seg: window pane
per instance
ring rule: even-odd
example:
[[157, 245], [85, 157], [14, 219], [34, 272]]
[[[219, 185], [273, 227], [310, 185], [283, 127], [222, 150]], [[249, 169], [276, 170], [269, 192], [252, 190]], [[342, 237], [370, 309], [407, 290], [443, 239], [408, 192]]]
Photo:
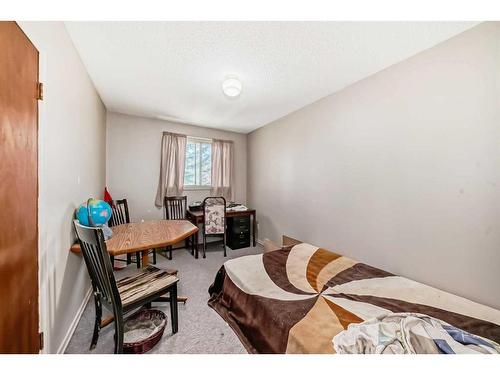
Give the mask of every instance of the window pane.
[[186, 146], [185, 170], [184, 179], [184, 185], [195, 185], [196, 167], [196, 145], [192, 143], [188, 142]]
[[206, 186], [210, 186], [211, 184], [211, 143], [202, 143], [201, 146], [201, 185]]
[[194, 140], [188, 140], [186, 146], [185, 168], [184, 183], [185, 186], [211, 186], [211, 143], [207, 143]]
[[200, 185], [201, 175], [200, 167], [201, 165], [200, 158], [201, 160], [201, 147], [200, 143], [195, 143], [196, 151], [196, 158], [195, 177], [195, 185], [199, 186]]

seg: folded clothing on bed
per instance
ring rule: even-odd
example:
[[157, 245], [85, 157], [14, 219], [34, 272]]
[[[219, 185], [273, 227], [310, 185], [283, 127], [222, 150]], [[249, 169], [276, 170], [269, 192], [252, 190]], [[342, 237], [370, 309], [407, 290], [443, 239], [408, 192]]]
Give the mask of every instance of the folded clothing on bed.
[[333, 339], [334, 348], [337, 353], [346, 354], [472, 354], [476, 353], [491, 354], [500, 354], [500, 345], [490, 340], [469, 333], [452, 326], [447, 323], [423, 314], [409, 313], [402, 313], [394, 314], [390, 313], [356, 324], [350, 324], [346, 330], [339, 333]]
[[334, 353], [332, 338], [346, 329], [352, 323], [359, 323], [390, 313], [415, 313], [424, 314], [448, 322], [451, 326], [500, 343], [500, 311], [370, 266], [303, 242], [287, 250], [279, 250], [263, 254], [246, 256], [227, 261], [219, 271], [213, 284], [209, 290], [210, 296], [209, 304], [233, 329], [249, 353]]

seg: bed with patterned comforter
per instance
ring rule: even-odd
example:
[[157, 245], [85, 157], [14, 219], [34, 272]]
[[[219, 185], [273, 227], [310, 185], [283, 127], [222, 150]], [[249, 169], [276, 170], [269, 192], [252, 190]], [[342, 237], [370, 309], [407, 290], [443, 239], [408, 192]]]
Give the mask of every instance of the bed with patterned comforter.
[[208, 303], [233, 329], [249, 353], [334, 353], [332, 338], [346, 329], [350, 323], [358, 323], [391, 313], [420, 313], [439, 319], [470, 333], [495, 341], [500, 343], [500, 311], [387, 272], [303, 242], [288, 250], [279, 250], [264, 254], [245, 256], [227, 261], [219, 271], [213, 284], [209, 289], [210, 299]]

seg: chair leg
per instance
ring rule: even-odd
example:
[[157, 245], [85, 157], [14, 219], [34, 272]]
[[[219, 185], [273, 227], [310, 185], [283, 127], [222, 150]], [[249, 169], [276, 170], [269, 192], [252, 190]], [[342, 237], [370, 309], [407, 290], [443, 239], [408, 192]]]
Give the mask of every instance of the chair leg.
[[94, 293], [95, 309], [95, 322], [93, 335], [91, 343], [90, 348], [89, 350], [93, 350], [96, 346], [99, 336], [99, 334], [101, 327], [102, 307], [101, 302], [99, 296]]
[[178, 310], [177, 289], [177, 284], [174, 284], [171, 289], [170, 292], [170, 305], [171, 315], [172, 329], [172, 333], [174, 334], [178, 332]]
[[138, 269], [142, 268], [141, 267], [141, 254], [140, 252], [136, 252], [136, 264]]
[[195, 259], [198, 259], [198, 233], [195, 233], [193, 236], [192, 240]]
[[223, 242], [224, 256], [225, 257], [227, 256], [226, 249], [226, 236], [224, 232], [223, 238]]
[[114, 267], [114, 256], [112, 255], [110, 255], [110, 259], [113, 269]]
[[127, 253], [127, 259], [126, 264], [128, 265], [132, 263], [132, 255], [131, 253]]
[[168, 249], [169, 254], [168, 257], [169, 260], [172, 260], [172, 246], [169, 246]]
[[203, 258], [206, 258], [206, 236], [204, 232], [203, 237]]
[[120, 312], [120, 314], [115, 314], [115, 322], [115, 348], [114, 353], [117, 354], [122, 354], [123, 352], [124, 331], [124, 327], [123, 316]]

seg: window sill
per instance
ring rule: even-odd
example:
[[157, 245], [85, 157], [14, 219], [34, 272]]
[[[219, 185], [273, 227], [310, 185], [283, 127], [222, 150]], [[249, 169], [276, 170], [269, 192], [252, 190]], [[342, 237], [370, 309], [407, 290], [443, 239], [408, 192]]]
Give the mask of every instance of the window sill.
[[211, 189], [211, 187], [209, 186], [186, 186], [182, 189], [185, 191], [210, 191]]

